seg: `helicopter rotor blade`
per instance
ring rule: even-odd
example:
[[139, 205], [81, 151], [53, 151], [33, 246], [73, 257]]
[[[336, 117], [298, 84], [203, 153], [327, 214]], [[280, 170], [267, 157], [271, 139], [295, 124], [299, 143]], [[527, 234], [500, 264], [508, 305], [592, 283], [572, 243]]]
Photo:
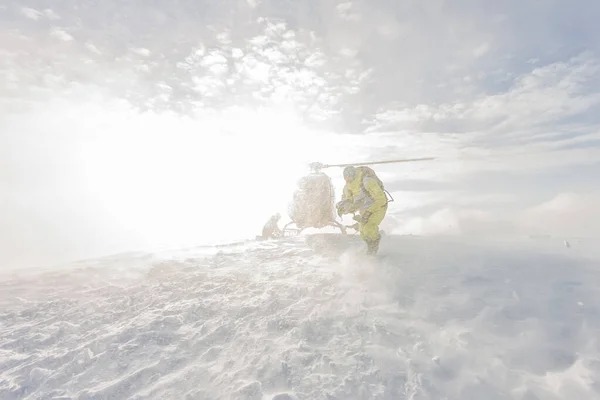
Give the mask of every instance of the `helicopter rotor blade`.
[[321, 168], [340, 167], [352, 166], [367, 165], [381, 164], [396, 163], [408, 162], [423, 161], [434, 160], [436, 157], [423, 157], [421, 158], [404, 159], [390, 160], [383, 161], [363, 162], [359, 163], [337, 164], [320, 164], [319, 162]]

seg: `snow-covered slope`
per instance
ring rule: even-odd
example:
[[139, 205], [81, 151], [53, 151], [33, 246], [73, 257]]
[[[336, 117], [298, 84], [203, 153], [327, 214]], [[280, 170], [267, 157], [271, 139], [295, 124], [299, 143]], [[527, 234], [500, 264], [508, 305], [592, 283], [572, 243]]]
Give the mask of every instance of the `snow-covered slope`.
[[379, 258], [371, 259], [355, 253], [361, 245], [357, 237], [317, 235], [281, 241], [251, 242], [216, 248], [200, 248], [168, 254], [119, 256], [31, 274], [4, 275], [0, 285], [0, 399], [464, 399], [600, 399], [600, 320], [599, 271], [594, 260], [576, 256], [577, 246], [542, 253], [523, 246], [460, 243], [456, 240], [413, 237], [386, 237]]

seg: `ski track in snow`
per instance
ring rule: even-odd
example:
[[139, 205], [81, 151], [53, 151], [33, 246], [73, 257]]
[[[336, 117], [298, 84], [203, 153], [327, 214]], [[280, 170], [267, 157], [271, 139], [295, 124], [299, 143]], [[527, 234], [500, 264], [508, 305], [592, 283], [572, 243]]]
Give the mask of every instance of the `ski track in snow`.
[[379, 258], [372, 259], [351, 252], [360, 243], [356, 237], [315, 236], [221, 247], [216, 254], [186, 253], [158, 256], [117, 257], [19, 276], [5, 274], [0, 284], [0, 399], [276, 399], [411, 399], [415, 400], [584, 399], [600, 398], [599, 317], [599, 270], [596, 261], [564, 254], [461, 243], [456, 241], [413, 237], [385, 237]]

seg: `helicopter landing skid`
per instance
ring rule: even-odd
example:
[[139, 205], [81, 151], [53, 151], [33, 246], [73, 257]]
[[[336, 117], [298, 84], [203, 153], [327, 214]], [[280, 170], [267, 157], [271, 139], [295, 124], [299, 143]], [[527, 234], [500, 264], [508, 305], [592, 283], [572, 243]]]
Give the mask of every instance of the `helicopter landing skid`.
[[[285, 237], [291, 236], [295, 236], [299, 235], [303, 230], [307, 228], [311, 228], [311, 226], [298, 227], [294, 228], [288, 227], [296, 223], [292, 221], [285, 225], [282, 231], [283, 231]], [[343, 225], [336, 221], [332, 221], [325, 225], [317, 227], [312, 228], [320, 228], [328, 226], [334, 227], [339, 229], [343, 235], [347, 235], [347, 228], [351, 228], [357, 230], [356, 224], [349, 226]]]

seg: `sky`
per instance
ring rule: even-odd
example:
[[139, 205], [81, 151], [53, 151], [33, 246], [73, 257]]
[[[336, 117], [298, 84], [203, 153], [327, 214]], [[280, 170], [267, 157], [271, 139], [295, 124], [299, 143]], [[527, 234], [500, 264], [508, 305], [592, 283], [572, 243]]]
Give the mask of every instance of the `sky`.
[[[329, 164], [434, 156], [434, 161], [374, 167], [395, 199], [381, 228], [399, 234], [600, 236], [600, 26], [596, 22], [600, 3], [591, 0], [567, 1], [419, 1], [359, 0], [355, 1], [279, 0], [133, 2], [60, 0], [53, 2], [4, 0], [0, 6], [0, 266], [20, 268], [143, 249], [189, 246], [255, 237], [271, 214], [281, 211], [284, 224], [295, 183], [313, 160]], [[333, 179], [338, 197], [343, 185], [340, 168], [324, 170]]]

